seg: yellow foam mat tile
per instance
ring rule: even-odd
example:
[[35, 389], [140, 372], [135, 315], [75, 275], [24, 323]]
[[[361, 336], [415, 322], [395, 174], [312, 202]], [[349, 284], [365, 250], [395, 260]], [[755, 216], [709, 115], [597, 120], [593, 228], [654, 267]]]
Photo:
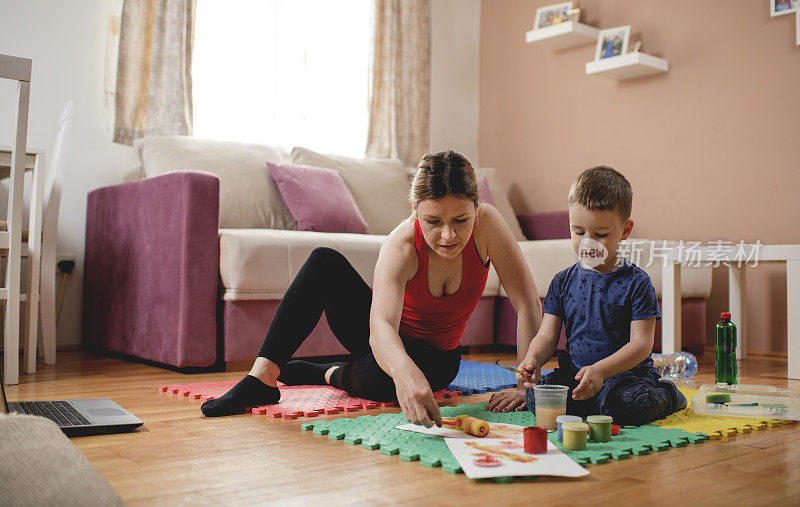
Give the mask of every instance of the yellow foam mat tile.
[[686, 409], [675, 413], [663, 419], [652, 422], [651, 424], [664, 428], [682, 429], [693, 433], [699, 432], [707, 434], [710, 441], [739, 434], [746, 434], [751, 432], [783, 425], [797, 424], [795, 421], [784, 421], [773, 419], [766, 419], [702, 415], [694, 413], [691, 407], [691, 399], [698, 393], [698, 389], [692, 388], [678, 387], [687, 399], [688, 405]]

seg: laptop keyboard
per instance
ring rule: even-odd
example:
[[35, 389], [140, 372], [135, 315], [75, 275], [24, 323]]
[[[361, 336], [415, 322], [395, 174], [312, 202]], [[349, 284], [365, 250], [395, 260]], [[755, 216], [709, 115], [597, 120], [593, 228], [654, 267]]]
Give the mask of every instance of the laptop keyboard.
[[33, 401], [31, 402], [19, 402], [18, 406], [27, 414], [45, 417], [55, 422], [61, 426], [71, 426], [90, 425], [89, 421], [82, 416], [75, 408], [65, 401]]

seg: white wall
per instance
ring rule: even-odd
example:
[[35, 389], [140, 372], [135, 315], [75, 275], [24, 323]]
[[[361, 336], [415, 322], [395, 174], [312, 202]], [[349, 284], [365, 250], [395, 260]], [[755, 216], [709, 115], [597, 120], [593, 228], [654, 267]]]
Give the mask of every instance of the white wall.
[[[0, 0], [0, 52], [32, 59], [31, 98], [29, 121], [28, 144], [51, 151], [58, 117], [67, 99], [74, 98], [76, 102], [73, 126], [65, 171], [59, 222], [58, 253], [74, 253], [76, 266], [70, 278], [58, 327], [58, 345], [78, 345], [81, 340], [81, 293], [87, 192], [98, 187], [121, 182], [124, 174], [139, 163], [133, 148], [113, 143], [110, 132], [104, 132], [105, 119], [103, 109], [106, 29], [113, 2], [106, 0]], [[0, 144], [11, 144], [16, 105], [16, 86], [4, 80], [0, 84]]]
[[[86, 193], [98, 187], [122, 182], [125, 174], [138, 165], [138, 158], [132, 148], [111, 142], [111, 132], [105, 130], [104, 95], [105, 51], [108, 18], [117, 2], [110, 0], [0, 0], [0, 53], [33, 59], [28, 145], [51, 150], [57, 119], [66, 101], [73, 97], [77, 102], [64, 179], [59, 226], [58, 252], [75, 254], [76, 266], [70, 279], [58, 328], [59, 346], [81, 344], [81, 304], [86, 205]], [[477, 165], [478, 155], [478, 105], [480, 0], [432, 0], [431, 150], [453, 149], [462, 152]], [[0, 144], [11, 144], [15, 107], [16, 89], [10, 82], [0, 82]]]
[[477, 167], [478, 163], [479, 99], [479, 45], [481, 0], [432, 0], [431, 81], [430, 116], [430, 150], [435, 151], [452, 149], [463, 154]]

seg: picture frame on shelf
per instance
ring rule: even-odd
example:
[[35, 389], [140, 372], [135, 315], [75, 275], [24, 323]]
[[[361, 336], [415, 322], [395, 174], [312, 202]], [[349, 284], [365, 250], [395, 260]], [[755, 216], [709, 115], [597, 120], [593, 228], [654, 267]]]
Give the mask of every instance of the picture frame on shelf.
[[800, 5], [800, 0], [770, 0], [770, 13], [771, 17], [779, 16], [797, 12]]
[[625, 54], [628, 50], [631, 26], [627, 25], [601, 30], [598, 35], [595, 56], [595, 61]]
[[574, 1], [568, 1], [537, 8], [533, 28], [535, 30], [543, 28], [568, 21], [569, 12], [573, 9]]

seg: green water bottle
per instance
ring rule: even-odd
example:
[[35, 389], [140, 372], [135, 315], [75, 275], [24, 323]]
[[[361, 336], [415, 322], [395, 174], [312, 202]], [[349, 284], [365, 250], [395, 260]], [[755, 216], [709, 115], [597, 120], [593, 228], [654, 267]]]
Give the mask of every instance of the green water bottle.
[[715, 329], [716, 345], [715, 380], [716, 383], [737, 384], [736, 331], [736, 326], [731, 321], [731, 314], [727, 312], [722, 312], [721, 317], [722, 321], [717, 324]]

